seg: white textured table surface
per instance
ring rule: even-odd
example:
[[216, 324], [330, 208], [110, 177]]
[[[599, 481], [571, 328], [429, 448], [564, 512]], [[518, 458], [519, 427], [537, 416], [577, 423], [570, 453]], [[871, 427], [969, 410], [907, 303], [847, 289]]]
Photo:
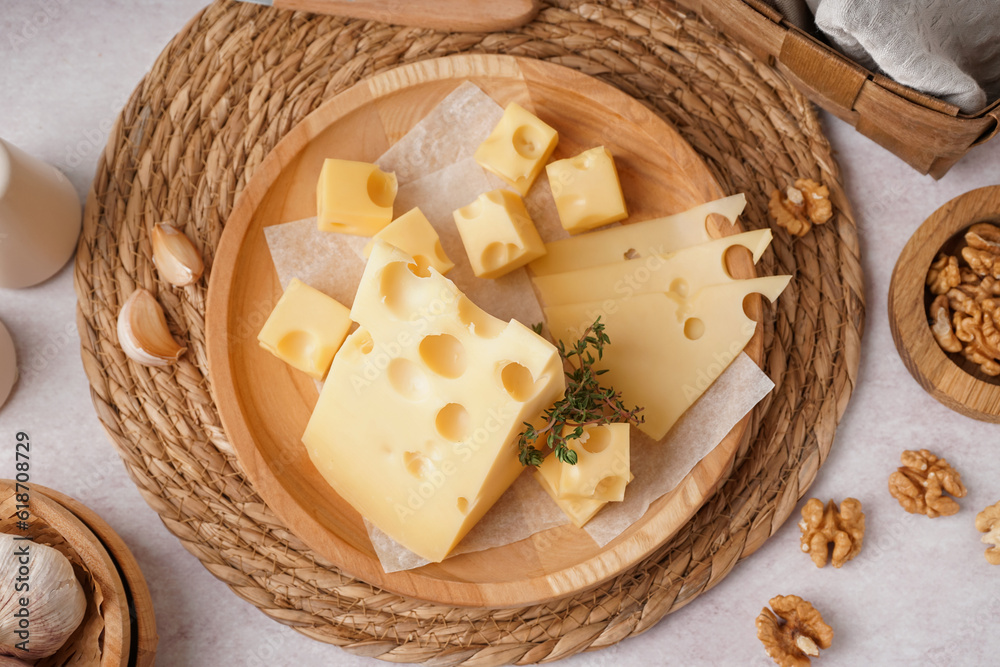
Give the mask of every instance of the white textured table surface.
[[[973, 522], [976, 512], [1000, 499], [1000, 427], [965, 418], [936, 403], [911, 379], [895, 352], [885, 314], [892, 265], [912, 231], [942, 203], [975, 187], [1000, 183], [1000, 140], [975, 150], [940, 182], [921, 176], [844, 124], [827, 117], [825, 126], [838, 154], [860, 227], [868, 313], [859, 384], [839, 429], [832, 452], [809, 494], [822, 498], [854, 496], [863, 501], [869, 527], [861, 556], [841, 569], [817, 569], [800, 551], [796, 514], [763, 547], [714, 588], [643, 635], [601, 651], [571, 658], [565, 664], [579, 666], [635, 664], [710, 665], [772, 665], [755, 636], [754, 619], [772, 595], [794, 593], [814, 602], [837, 633], [819, 665], [875, 664], [986, 665], [1000, 660], [1000, 568], [987, 565]], [[16, 430], [31, 432], [33, 480], [75, 496], [103, 516], [129, 544], [148, 580], [156, 609], [160, 665], [381, 665], [313, 641], [273, 621], [234, 594], [185, 551], [141, 498], [95, 417], [80, 360], [71, 266], [43, 285], [18, 291], [0, 289], [0, 314], [16, 340], [23, 377], [7, 405], [0, 410], [0, 435], [9, 454]], [[115, 114], [166, 43], [205, 2], [201, 0], [89, 0], [85, 2], [0, 0], [0, 136], [65, 171], [83, 198]], [[938, 451], [957, 467], [970, 491], [956, 516], [933, 520], [904, 513], [887, 492], [886, 481], [902, 449], [922, 447]], [[14, 476], [12, 461], [0, 463], [0, 477]]]

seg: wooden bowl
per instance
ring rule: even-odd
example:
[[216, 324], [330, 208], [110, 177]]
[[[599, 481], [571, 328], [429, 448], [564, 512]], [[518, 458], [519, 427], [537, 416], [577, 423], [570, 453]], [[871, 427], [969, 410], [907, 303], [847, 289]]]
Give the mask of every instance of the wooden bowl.
[[[247, 476], [268, 505], [304, 543], [354, 577], [407, 597], [449, 605], [488, 607], [523, 606], [563, 597], [594, 586], [639, 562], [683, 525], [726, 475], [749, 422], [749, 415], [671, 492], [654, 503], [640, 521], [602, 549], [583, 531], [566, 524], [506, 546], [456, 556], [412, 570], [387, 574], [382, 570], [360, 515], [336, 494], [314, 468], [300, 439], [318, 396], [313, 380], [281, 363], [258, 346], [255, 335], [282, 292], [264, 237], [263, 227], [315, 216], [315, 185], [324, 157], [373, 161], [461, 83], [471, 80], [499, 103], [530, 101], [543, 119], [561, 133], [557, 158], [603, 143], [613, 152], [633, 221], [681, 211], [724, 195], [699, 157], [669, 125], [627, 94], [574, 70], [534, 60], [485, 55], [463, 55], [409, 64], [369, 78], [327, 102], [295, 127], [257, 168], [228, 219], [212, 268], [206, 317], [209, 365], [214, 396], [226, 431]], [[737, 257], [731, 269], [738, 278], [755, 276], [749, 255]], [[759, 333], [746, 350], [759, 364], [761, 342]], [[752, 318], [760, 320], [759, 297], [747, 307]]]
[[[26, 536], [37, 542], [54, 547], [69, 558], [87, 595], [88, 609], [81, 626], [54, 655], [37, 661], [38, 667], [59, 665], [78, 652], [86, 653], [83, 649], [99, 650], [101, 667], [128, 667], [133, 635], [130, 620], [128, 599], [122, 577], [104, 544], [74, 513], [40, 491], [32, 484], [28, 484], [30, 525], [26, 531], [17, 527], [14, 515], [16, 503], [15, 492], [24, 494], [24, 485], [17, 486], [13, 480], [0, 480], [0, 532]], [[99, 613], [103, 620], [103, 630], [97, 647], [98, 639], [84, 640], [79, 638], [85, 634], [92, 617]], [[100, 590], [99, 612], [95, 589]], [[95, 625], [95, 632], [100, 631], [100, 625]]]
[[71, 512], [92, 531], [106, 549], [116, 567], [124, 586], [128, 608], [128, 615], [132, 640], [129, 644], [128, 663], [130, 667], [151, 667], [155, 662], [155, 656], [158, 639], [154, 609], [149, 589], [143, 574], [133, 554], [119, 535], [96, 513], [75, 499], [52, 489], [32, 483], [31, 488], [34, 493], [40, 493], [58, 503]]
[[928, 269], [939, 252], [952, 250], [965, 230], [976, 222], [1000, 221], [1000, 186], [988, 186], [971, 191], [953, 199], [934, 212], [915, 232], [902, 251], [893, 271], [888, 298], [889, 320], [894, 342], [904, 364], [914, 378], [933, 397], [951, 409], [979, 420], [1000, 423], [1000, 378], [992, 378], [980, 372], [977, 365], [967, 361], [959, 354], [945, 353], [933, 337], [928, 321], [927, 309], [930, 301], [925, 285]]

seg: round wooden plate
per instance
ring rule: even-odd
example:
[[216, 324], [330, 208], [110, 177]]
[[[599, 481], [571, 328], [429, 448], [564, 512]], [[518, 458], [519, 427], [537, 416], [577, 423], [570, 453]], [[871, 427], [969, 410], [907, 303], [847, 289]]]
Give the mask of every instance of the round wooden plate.
[[[614, 154], [632, 221], [683, 211], [724, 194], [699, 157], [667, 123], [622, 91], [568, 68], [529, 59], [487, 55], [463, 55], [411, 63], [365, 80], [324, 104], [295, 127], [255, 170], [226, 224], [212, 268], [206, 319], [209, 363], [214, 395], [224, 426], [247, 476], [268, 506], [311, 548], [353, 576], [400, 595], [449, 605], [486, 607], [525, 606], [567, 596], [596, 585], [640, 561], [684, 524], [727, 474], [750, 418], [746, 418], [671, 492], [654, 503], [640, 521], [602, 549], [585, 532], [566, 524], [506, 546], [461, 555], [408, 571], [385, 574], [374, 552], [361, 517], [329, 487], [313, 466], [299, 440], [318, 396], [314, 381], [277, 360], [258, 346], [255, 335], [282, 292], [266, 244], [263, 227], [315, 216], [315, 185], [325, 157], [373, 161], [460, 84], [470, 80], [501, 104], [530, 101], [542, 119], [561, 133], [555, 159], [604, 144]], [[742, 278], [755, 276], [748, 253], [731, 259], [732, 274]], [[763, 350], [759, 330], [746, 351], [758, 364]], [[747, 305], [749, 316], [760, 320], [760, 298]]]
[[938, 253], [954, 242], [956, 236], [978, 221], [1000, 224], [1000, 186], [987, 186], [966, 193], [949, 201], [932, 214], [915, 232], [902, 251], [894, 268], [889, 290], [888, 306], [890, 327], [897, 350], [908, 371], [929, 394], [946, 406], [962, 414], [984, 421], [1000, 423], [1000, 379], [990, 377], [978, 371], [977, 365], [967, 361], [959, 354], [946, 354], [933, 337], [928, 321], [925, 281], [928, 270]]

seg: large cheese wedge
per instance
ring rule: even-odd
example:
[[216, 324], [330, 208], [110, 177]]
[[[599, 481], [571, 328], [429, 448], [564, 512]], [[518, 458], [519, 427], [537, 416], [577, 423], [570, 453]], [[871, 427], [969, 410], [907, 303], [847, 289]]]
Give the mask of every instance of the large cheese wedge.
[[743, 301], [748, 294], [759, 293], [774, 301], [790, 280], [790, 276], [772, 276], [706, 287], [684, 301], [663, 293], [638, 294], [629, 298], [550, 307], [544, 310], [552, 336], [569, 344], [579, 339], [582, 332], [600, 316], [611, 342], [594, 368], [607, 370], [601, 380], [622, 392], [625, 403], [643, 406], [645, 422], [638, 427], [655, 440], [661, 439], [679, 418], [701, 395], [743, 349], [755, 331], [756, 323], [744, 314]]
[[620, 261], [632, 257], [646, 257], [652, 255], [668, 253], [712, 240], [711, 228], [709, 221], [712, 214], [722, 215], [732, 224], [745, 207], [746, 199], [742, 193], [700, 205], [684, 212], [664, 217], [579, 235], [546, 244], [547, 254], [531, 263], [529, 267], [535, 275], [545, 275]]
[[525, 421], [533, 421], [564, 392], [564, 373], [556, 347], [515, 320], [507, 324], [481, 310], [433, 268], [421, 267], [401, 251], [380, 241], [374, 245], [354, 302], [352, 318], [360, 324], [336, 355], [317, 404], [302, 439], [315, 466], [332, 487], [360, 513], [396, 541], [429, 561], [441, 561], [521, 472], [516, 441]]
[[654, 255], [556, 274], [534, 277], [533, 282], [545, 304], [551, 306], [628, 297], [637, 294], [657, 292], [671, 292], [679, 298], [685, 298], [707, 286], [734, 281], [726, 267], [726, 253], [730, 248], [741, 246], [750, 250], [755, 265], [771, 241], [772, 235], [768, 228], [729, 236], [664, 255]]

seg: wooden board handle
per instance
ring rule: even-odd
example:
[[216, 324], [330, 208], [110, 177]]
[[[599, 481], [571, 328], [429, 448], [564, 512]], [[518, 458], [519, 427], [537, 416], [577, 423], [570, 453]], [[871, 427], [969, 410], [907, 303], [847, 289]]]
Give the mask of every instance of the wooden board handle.
[[540, 9], [540, 0], [505, 0], [501, 1], [477, 0], [274, 0], [274, 6], [278, 8], [380, 21], [391, 24], [419, 27], [451, 32], [483, 32], [500, 31], [521, 26], [533, 19]]

